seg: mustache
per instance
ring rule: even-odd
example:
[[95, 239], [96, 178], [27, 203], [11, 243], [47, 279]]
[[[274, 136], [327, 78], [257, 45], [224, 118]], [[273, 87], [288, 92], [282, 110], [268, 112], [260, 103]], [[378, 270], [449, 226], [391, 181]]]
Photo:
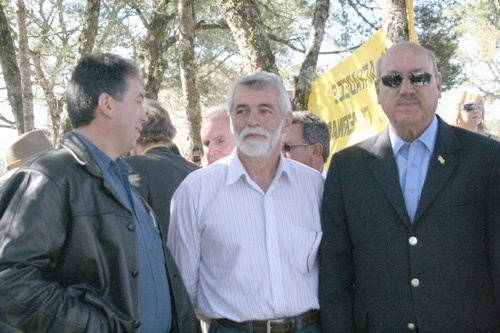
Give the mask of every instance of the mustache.
[[420, 102], [418, 98], [414, 95], [409, 95], [411, 96], [403, 96], [399, 98], [398, 97], [397, 104], [401, 104], [409, 102], [414, 102], [418, 103]]
[[241, 131], [239, 135], [240, 137], [244, 137], [251, 134], [263, 135], [264, 136], [268, 139], [269, 137], [269, 133], [264, 128], [260, 127], [249, 127], [247, 126]]

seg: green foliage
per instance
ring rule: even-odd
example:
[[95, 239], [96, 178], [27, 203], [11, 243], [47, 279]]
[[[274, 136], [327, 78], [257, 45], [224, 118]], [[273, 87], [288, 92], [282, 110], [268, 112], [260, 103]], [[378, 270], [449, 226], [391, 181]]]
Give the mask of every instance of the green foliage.
[[[195, 50], [196, 54], [197, 78], [197, 85], [200, 93], [202, 112], [209, 107], [225, 102], [227, 92], [232, 81], [243, 74], [242, 61], [239, 49], [227, 25], [222, 21], [222, 17], [214, 1], [196, 1], [195, 6], [196, 20], [198, 24]], [[257, 1], [267, 32], [272, 35], [270, 43], [275, 55], [280, 71], [286, 82], [292, 82], [292, 74], [289, 70], [294, 56], [302, 57], [305, 50], [313, 13], [313, 6], [304, 0], [294, 0], [290, 1], [278, 0], [263, 0]], [[178, 109], [174, 104], [182, 99], [177, 65], [179, 60], [174, 58], [176, 52], [169, 52], [176, 65], [168, 68], [163, 86], [162, 101], [169, 104], [173, 109]]]
[[[461, 84], [472, 84], [482, 91], [486, 97], [498, 96], [499, 59], [497, 46], [499, 33], [499, 11], [498, 0], [414, 0], [417, 31], [420, 43], [436, 52], [440, 70], [444, 78], [445, 90]], [[54, 92], [59, 98], [63, 95], [69, 76], [78, 56], [78, 38], [84, 25], [85, 1], [67, 0], [25, 0], [28, 16], [29, 39], [31, 51], [41, 57], [41, 73], [54, 82]], [[229, 29], [224, 21], [214, 0], [196, 0], [195, 5], [195, 18], [197, 23], [195, 48], [197, 72], [197, 82], [202, 112], [211, 106], [225, 102], [228, 89], [232, 81], [243, 73], [240, 52]], [[278, 67], [288, 89], [293, 89], [293, 77], [297, 75], [306, 50], [315, 2], [311, 0], [255, 0], [258, 5]], [[377, 4], [385, 1], [361, 0], [341, 0], [330, 2], [330, 13], [327, 24], [317, 74], [330, 69], [368, 39], [383, 23], [385, 12]], [[147, 31], [143, 22], [150, 22], [154, 6], [158, 7], [159, 0], [102, 0], [98, 33], [94, 51], [114, 52], [138, 62], [142, 68], [146, 68], [147, 56], [141, 51]], [[165, 51], [166, 67], [160, 93], [160, 100], [178, 121], [181, 137], [184, 124], [183, 98], [179, 74], [180, 51], [175, 44]], [[15, 32], [15, 9], [12, 1], [0, 0], [12, 19], [11, 26]], [[45, 109], [45, 98], [35, 86], [38, 109]], [[177, 1], [169, 1], [167, 15], [177, 16]], [[176, 18], [167, 33], [169, 37], [175, 37], [179, 34]], [[471, 35], [476, 42], [474, 52], [462, 39]], [[470, 70], [475, 63], [483, 64], [477, 71]], [[457, 51], [463, 55], [457, 58]], [[135, 2], [136, 8], [130, 7]]]
[[483, 0], [479, 3], [479, 7], [485, 8], [484, 9], [483, 16], [486, 21], [497, 30], [500, 30], [500, 2], [497, 0]]
[[418, 38], [421, 45], [435, 52], [437, 58], [438, 66], [443, 78], [443, 90], [447, 90], [456, 86], [462, 82], [460, 75], [462, 72], [462, 65], [452, 61], [458, 49], [460, 33], [453, 29], [461, 23], [461, 17], [457, 16], [455, 12], [449, 9], [457, 6], [457, 1], [453, 0], [449, 1], [435, 0], [427, 0], [425, 1], [418, 1], [415, 7], [415, 19]]
[[498, 77], [500, 77], [500, 5], [498, 0], [479, 0], [475, 1], [466, 1], [458, 15], [462, 17], [461, 23], [456, 29], [461, 36], [457, 59], [461, 63], [467, 65], [462, 76], [464, 88], [478, 90], [487, 101], [494, 101], [500, 99], [500, 90], [498, 84]]
[[[233, 79], [241, 74], [241, 57], [237, 46], [234, 41], [230, 31], [225, 22], [221, 21], [221, 16], [215, 2], [211, 3], [195, 2], [195, 9], [197, 26], [196, 33], [195, 57], [197, 72], [197, 86], [199, 90], [202, 112], [209, 107], [223, 102], [229, 86]], [[182, 103], [183, 98], [179, 73], [179, 53], [176, 44], [168, 51], [168, 56], [170, 65], [166, 70], [160, 98], [171, 110], [180, 111], [179, 107]]]

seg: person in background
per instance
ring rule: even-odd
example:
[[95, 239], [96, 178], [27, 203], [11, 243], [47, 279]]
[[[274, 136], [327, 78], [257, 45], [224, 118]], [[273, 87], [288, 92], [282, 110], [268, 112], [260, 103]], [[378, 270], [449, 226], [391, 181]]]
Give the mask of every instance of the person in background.
[[230, 127], [230, 119], [227, 110], [227, 106], [222, 105], [209, 108], [203, 118], [201, 123], [200, 134], [203, 147], [203, 156], [204, 156], [202, 165], [205, 166], [215, 162], [223, 157], [227, 156], [231, 153], [235, 146], [235, 139]]
[[199, 332], [199, 325], [170, 252], [164, 247], [154, 214], [131, 187], [128, 181], [129, 166], [120, 158], [134, 147], [147, 116], [144, 110], [140, 71], [134, 64], [114, 54], [102, 53], [82, 57], [73, 72], [66, 93], [67, 109], [73, 130], [67, 133], [61, 141], [60, 147], [24, 164], [6, 183], [0, 192], [0, 324], [27, 332]]
[[53, 145], [45, 134], [43, 130], [33, 130], [28, 132], [24, 133], [19, 136], [12, 142], [5, 147], [3, 151], [6, 164], [4, 171], [0, 175], [0, 185], [10, 178], [20, 166], [28, 161], [53, 149]]
[[[19, 167], [30, 160], [51, 150], [54, 148], [52, 144], [42, 130], [34, 130], [22, 134], [19, 136], [12, 142], [7, 145], [3, 151], [6, 165], [4, 170], [0, 175], [0, 188], [16, 171]], [[12, 332], [12, 330], [0, 323], [0, 332]]]
[[442, 89], [442, 79], [437, 67], [435, 55], [416, 43], [400, 42], [388, 49], [377, 62], [376, 90], [378, 101], [390, 121], [388, 129], [357, 145], [341, 150], [332, 157], [325, 185], [322, 207], [323, 240], [321, 247], [319, 292], [322, 331], [329, 332], [500, 332], [500, 143], [466, 130], [449, 125], [435, 114]]
[[312, 333], [319, 332], [319, 308], [317, 292], [318, 266], [317, 253], [321, 239], [321, 231], [319, 210], [324, 181], [319, 172], [281, 155], [281, 135], [289, 129], [292, 119], [290, 98], [280, 78], [272, 73], [258, 72], [253, 75], [242, 77], [233, 84], [229, 94], [228, 107], [237, 148], [228, 157], [188, 175], [175, 192], [171, 202], [171, 220], [167, 243], [178, 264], [192, 302], [200, 316], [211, 320], [209, 332], [291, 332]]
[[198, 144], [194, 144], [189, 150], [189, 152], [187, 158], [188, 161], [200, 167], [202, 166], [203, 156], [203, 151], [202, 147]]
[[131, 183], [149, 204], [157, 215], [161, 230], [166, 240], [170, 215], [170, 200], [177, 187], [188, 174], [199, 168], [184, 158], [172, 152], [169, 147], [171, 142], [175, 136], [176, 130], [170, 119], [168, 112], [155, 100], [145, 99], [144, 105], [148, 120], [143, 124], [140, 137], [138, 138], [136, 146], [132, 150], [132, 155], [124, 159], [132, 168], [129, 178]]
[[176, 136], [177, 130], [173, 123], [167, 110], [163, 108], [159, 102], [155, 100], [145, 98], [143, 103], [148, 119], [143, 125], [141, 132], [141, 135], [137, 141], [137, 144], [130, 150], [130, 155], [134, 156], [139, 155], [149, 148], [150, 144], [153, 145], [161, 141], [161, 145], [169, 148], [174, 145], [173, 140]]
[[329, 155], [330, 145], [330, 132], [328, 127], [324, 121], [317, 115], [309, 111], [294, 111], [293, 114], [292, 124], [288, 132], [282, 135], [282, 152], [287, 157], [302, 163], [321, 172], [324, 178], [326, 178], [326, 171], [324, 165], [327, 161]]
[[491, 134], [486, 131], [485, 120], [485, 112], [484, 101], [481, 95], [475, 92], [469, 91], [460, 91], [457, 96], [456, 106], [453, 118], [451, 120], [451, 124], [468, 130], [488, 137], [497, 141], [500, 141], [500, 137], [496, 135]]

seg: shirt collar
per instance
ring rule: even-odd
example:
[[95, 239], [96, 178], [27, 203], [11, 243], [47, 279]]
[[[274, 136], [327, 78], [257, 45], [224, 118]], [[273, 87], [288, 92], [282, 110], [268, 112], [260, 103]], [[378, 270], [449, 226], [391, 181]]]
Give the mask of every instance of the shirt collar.
[[153, 145], [152, 145], [144, 150], [141, 154], [142, 155], [155, 148], [160, 147], [164, 147], [168, 148], [169, 147], [163, 144], [155, 144]]
[[324, 179], [326, 179], [327, 175], [327, 169], [324, 167], [321, 173]]
[[114, 161], [107, 155], [103, 152], [89, 140], [79, 132], [74, 131], [74, 133], [83, 143], [88, 150], [90, 155], [92, 156], [98, 165], [101, 171], [103, 172], [108, 169], [113, 162], [116, 162], [121, 172], [125, 172], [128, 173], [131, 169], [129, 165], [124, 162], [120, 157], [115, 161]]
[[[433, 120], [426, 130], [422, 133], [420, 137], [414, 141], [419, 141], [423, 143], [427, 147], [432, 155], [434, 149], [438, 128], [438, 121], [435, 115]], [[403, 145], [407, 143], [407, 142], [400, 138], [394, 131], [391, 126], [388, 126], [389, 135], [393, 151], [395, 157]]]
[[[244, 177], [250, 179], [249, 175], [242, 163], [237, 153], [237, 149], [234, 149], [228, 157], [228, 178], [227, 176], [226, 186], [230, 185], [237, 182], [240, 178]], [[287, 160], [280, 151], [280, 159], [274, 180], [282, 176], [280, 175], [287, 175], [289, 178], [290, 172], [290, 167]]]

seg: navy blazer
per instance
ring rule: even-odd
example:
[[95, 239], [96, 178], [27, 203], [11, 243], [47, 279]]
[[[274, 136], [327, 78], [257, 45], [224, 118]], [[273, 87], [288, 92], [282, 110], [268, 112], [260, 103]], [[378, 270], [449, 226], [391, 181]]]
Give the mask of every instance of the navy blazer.
[[493, 140], [447, 124], [438, 117], [438, 134], [413, 224], [407, 214], [398, 177], [398, 172], [387, 130], [355, 146], [343, 150], [333, 156], [326, 181], [322, 205], [322, 218], [323, 238], [321, 248], [319, 294], [322, 332], [402, 332], [406, 331], [431, 332], [500, 332], [500, 144]]
[[129, 179], [132, 185], [138, 190], [141, 195], [149, 204], [158, 217], [159, 222], [164, 239], [166, 242], [170, 215], [170, 201], [173, 194], [179, 185], [187, 175], [198, 168], [198, 167], [181, 156], [174, 153], [166, 146], [158, 146], [149, 150], [144, 154], [126, 157], [125, 160], [132, 168]]

